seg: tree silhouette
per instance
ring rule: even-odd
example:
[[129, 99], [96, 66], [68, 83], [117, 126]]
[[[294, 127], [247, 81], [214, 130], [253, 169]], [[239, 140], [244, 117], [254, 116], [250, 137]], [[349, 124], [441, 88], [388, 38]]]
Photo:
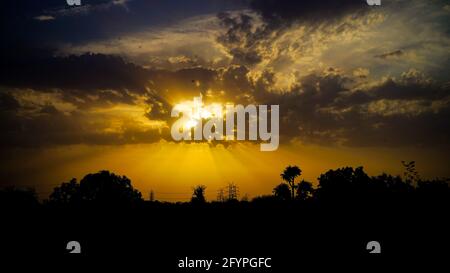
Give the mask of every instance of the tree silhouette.
[[370, 189], [371, 178], [364, 172], [363, 167], [357, 167], [355, 170], [351, 167], [345, 167], [334, 170], [330, 170], [325, 173], [320, 175], [319, 179], [319, 184], [317, 190], [317, 198], [324, 200], [332, 200], [338, 202], [340, 200], [344, 201], [356, 198], [362, 198]]
[[301, 200], [306, 200], [312, 196], [314, 192], [314, 190], [312, 184], [312, 183], [302, 180], [297, 186], [297, 198]]
[[197, 185], [199, 186], [194, 187], [193, 191], [193, 195], [191, 199], [191, 202], [195, 204], [202, 204], [206, 203], [206, 199], [204, 195], [205, 195], [206, 186], [202, 185]]
[[278, 185], [273, 189], [273, 194], [278, 198], [282, 200], [290, 200], [291, 198], [291, 193], [290, 189], [288, 185], [284, 183], [282, 183]]
[[142, 201], [142, 195], [138, 190], [134, 189], [129, 179], [125, 176], [120, 176], [108, 171], [101, 171], [94, 174], [88, 174], [78, 184], [74, 178], [69, 183], [62, 183], [61, 186], [55, 188], [48, 201], [61, 204], [75, 204], [81, 202], [85, 203], [86, 202], [110, 205], [131, 204]]
[[64, 182], [58, 187], [54, 188], [54, 191], [50, 194], [49, 199], [49, 201], [53, 203], [66, 204], [72, 204], [81, 202], [80, 186], [75, 178], [74, 178], [69, 182]]
[[[334, 205], [349, 205], [370, 208], [392, 207], [401, 204], [414, 204], [417, 200], [421, 204], [431, 203], [436, 204], [448, 204], [448, 198], [450, 194], [449, 179], [418, 180], [416, 185], [411, 184], [410, 176], [405, 177], [393, 176], [386, 174], [370, 177], [364, 172], [363, 167], [346, 167], [328, 171], [320, 175], [317, 188], [313, 187], [312, 183], [303, 180], [299, 183], [295, 183], [296, 178], [300, 176], [302, 172], [298, 166], [287, 166], [281, 176], [286, 183], [279, 184], [273, 190], [273, 195], [258, 197], [247, 203], [269, 205], [278, 204], [282, 201], [293, 200], [312, 200], [311, 204], [317, 204], [321, 203]], [[49, 197], [48, 205], [100, 204], [114, 206], [124, 206], [143, 201], [141, 193], [133, 188], [130, 181], [127, 177], [117, 175], [108, 171], [101, 171], [97, 173], [87, 175], [78, 183], [75, 178], [56, 187]], [[15, 188], [0, 189], [0, 205], [4, 208], [27, 208], [40, 204], [33, 190], [23, 190]], [[199, 185], [193, 188], [191, 203], [196, 204], [206, 204], [205, 191], [207, 186]], [[414, 163], [405, 163], [409, 168], [414, 175]], [[244, 205], [235, 197], [233, 203]], [[234, 192], [231, 196], [236, 196], [237, 189], [229, 187]]]
[[415, 161], [405, 162], [406, 161], [401, 161], [402, 164], [405, 169], [404, 173], [403, 174], [406, 182], [411, 184], [412, 183], [417, 183], [420, 179], [420, 177], [418, 172], [416, 169]]
[[295, 190], [296, 186], [295, 182], [295, 178], [301, 175], [301, 169], [297, 166], [288, 166], [281, 174], [282, 179], [287, 182], [291, 190], [291, 199], [293, 200], [295, 197]]

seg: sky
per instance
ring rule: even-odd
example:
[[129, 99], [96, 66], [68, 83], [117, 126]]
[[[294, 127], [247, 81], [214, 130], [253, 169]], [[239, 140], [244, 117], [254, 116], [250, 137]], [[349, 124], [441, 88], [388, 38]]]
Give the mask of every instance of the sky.
[[[208, 200], [214, 200], [219, 189], [232, 182], [239, 186], [241, 196], [253, 197], [271, 192], [281, 181], [280, 174], [287, 165], [298, 165], [303, 171], [301, 178], [316, 183], [319, 175], [330, 169], [347, 166], [363, 166], [371, 176], [382, 173], [403, 174], [401, 160], [415, 161], [420, 175], [425, 178], [449, 176], [450, 102], [450, 2], [439, 0], [382, 0], [381, 6], [370, 6], [362, 0], [331, 1], [213, 0], [182, 1], [178, 0], [82, 0], [82, 6], [69, 7], [64, 0], [35, 1], [23, 0], [1, 2], [0, 144], [0, 182], [2, 186], [11, 185], [33, 187], [45, 199], [54, 187], [74, 177], [80, 179], [86, 174], [106, 169], [130, 178], [146, 198], [152, 189], [157, 199], [169, 201], [189, 200], [194, 185], [205, 184]], [[183, 101], [190, 101], [201, 93], [205, 103], [263, 104], [280, 106], [280, 144], [277, 151], [261, 153], [258, 142], [240, 141], [187, 143], [174, 141], [170, 134], [172, 107]]]

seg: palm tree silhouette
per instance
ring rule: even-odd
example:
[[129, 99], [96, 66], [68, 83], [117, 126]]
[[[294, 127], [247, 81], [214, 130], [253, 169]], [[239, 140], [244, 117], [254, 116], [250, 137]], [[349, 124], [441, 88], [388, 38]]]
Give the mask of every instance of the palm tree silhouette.
[[191, 203], [198, 204], [202, 204], [206, 203], [205, 192], [206, 188], [207, 187], [203, 185], [199, 185], [193, 188], [193, 195], [191, 199]]
[[285, 168], [285, 170], [280, 175], [283, 180], [287, 182], [290, 187], [291, 191], [291, 199], [294, 200], [295, 196], [295, 189], [296, 187], [295, 182], [295, 178], [301, 175], [301, 169], [297, 166], [289, 166]]

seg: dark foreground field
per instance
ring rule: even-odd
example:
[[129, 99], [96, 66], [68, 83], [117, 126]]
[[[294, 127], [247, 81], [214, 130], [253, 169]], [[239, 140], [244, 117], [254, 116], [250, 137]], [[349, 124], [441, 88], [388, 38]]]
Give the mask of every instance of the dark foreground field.
[[[419, 208], [409, 205], [399, 206], [388, 211], [371, 209], [326, 207], [312, 208], [290, 207], [288, 203], [277, 206], [255, 206], [248, 204], [208, 205], [204, 207], [194, 207], [189, 205], [169, 206], [154, 204], [146, 204], [140, 208], [111, 211], [107, 209], [72, 210], [60, 209], [38, 209], [34, 211], [19, 212], [5, 217], [3, 222], [2, 249], [6, 252], [3, 257], [13, 256], [22, 258], [31, 257], [102, 264], [109, 266], [128, 264], [133, 267], [142, 266], [152, 272], [155, 268], [171, 271], [184, 271], [177, 267], [179, 259], [192, 258], [221, 260], [226, 257], [272, 257], [271, 268], [257, 269], [247, 268], [241, 272], [280, 272], [280, 268], [299, 269], [311, 266], [311, 262], [339, 260], [350, 263], [363, 260], [377, 264], [380, 260], [409, 263], [415, 259], [444, 259], [448, 252], [448, 211], [432, 205]], [[69, 254], [65, 244], [73, 240], [80, 241], [82, 254]], [[369, 254], [365, 244], [373, 240], [380, 242], [382, 254]], [[240, 271], [216, 267], [215, 271]], [[195, 273], [203, 270], [190, 270]]]
[[[346, 173], [343, 168], [323, 176], [320, 185], [309, 194], [298, 193], [294, 199], [289, 199], [289, 190], [285, 196], [274, 190], [274, 194], [247, 201], [230, 200], [221, 202], [207, 202], [194, 192], [191, 203], [171, 203], [143, 201], [113, 202], [104, 196], [75, 198], [77, 191], [68, 196], [57, 190], [47, 201], [38, 203], [23, 197], [18, 204], [11, 191], [2, 195], [2, 257], [6, 260], [13, 258], [25, 261], [15, 265], [26, 265], [30, 258], [62, 262], [71, 267], [76, 266], [88, 268], [94, 264], [103, 268], [113, 268], [117, 266], [149, 272], [206, 272], [205, 268], [179, 268], [179, 261], [187, 259], [214, 260], [209, 272], [300, 272], [304, 269], [364, 262], [371, 267], [389, 262], [397, 264], [400, 268], [420, 262], [428, 266], [445, 264], [448, 258], [449, 230], [448, 218], [449, 198], [448, 182], [442, 181], [421, 181], [416, 187], [390, 176], [368, 178], [355, 170]], [[223, 268], [224, 258], [255, 258], [270, 258], [269, 267], [238, 267], [235, 263], [232, 268]], [[79, 241], [81, 248], [81, 254], [70, 253], [66, 248], [68, 241]], [[381, 245], [381, 254], [368, 253], [367, 243], [375, 240]], [[105, 184], [96, 180], [95, 184], [103, 184], [99, 189], [105, 189]], [[89, 180], [82, 180], [79, 185], [87, 185]]]

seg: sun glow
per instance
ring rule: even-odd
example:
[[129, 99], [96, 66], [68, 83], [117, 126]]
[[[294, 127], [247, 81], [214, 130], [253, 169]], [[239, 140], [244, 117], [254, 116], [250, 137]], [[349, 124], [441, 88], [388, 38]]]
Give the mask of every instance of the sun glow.
[[183, 125], [184, 130], [189, 130], [194, 128], [200, 123], [204, 120], [210, 119], [214, 117], [224, 117], [224, 114], [222, 110], [222, 105], [218, 103], [213, 103], [205, 106], [202, 100], [202, 95], [193, 100], [189, 101], [184, 101], [178, 104], [178, 106], [181, 111], [188, 112], [192, 109], [195, 109], [191, 113], [187, 118]]
[[217, 103], [203, 105], [202, 98], [202, 94], [191, 101], [186, 101], [175, 105], [171, 112], [171, 117], [176, 117], [179, 119], [173, 123], [171, 127], [171, 135], [173, 140], [178, 141], [200, 141], [205, 140], [209, 142], [216, 141], [227, 141], [231, 140], [244, 141], [255, 141], [262, 140], [261, 147], [261, 151], [273, 151], [277, 149], [279, 145], [279, 105], [271, 105], [269, 110], [267, 105], [255, 105], [251, 104], [246, 106], [229, 104], [224, 105]]
[[194, 128], [196, 126], [197, 126], [198, 123], [199, 122], [193, 119], [189, 119], [184, 125], [184, 129], [188, 130]]

